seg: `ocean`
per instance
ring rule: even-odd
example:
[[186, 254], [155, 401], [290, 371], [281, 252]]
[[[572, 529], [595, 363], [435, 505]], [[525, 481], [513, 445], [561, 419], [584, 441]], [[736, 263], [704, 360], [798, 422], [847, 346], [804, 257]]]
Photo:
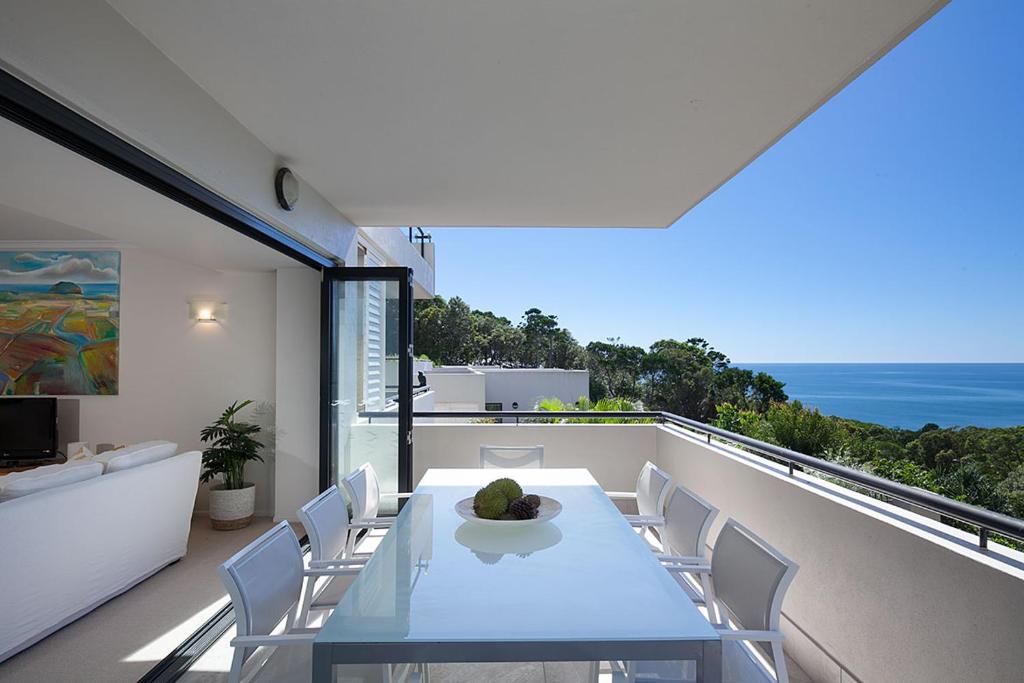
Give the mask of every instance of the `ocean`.
[[954, 426], [996, 427], [1024, 425], [1024, 363], [907, 364], [811, 363], [746, 364], [738, 362], [737, 367], [766, 372], [786, 384], [785, 390], [789, 397], [818, 408], [823, 413], [894, 427], [918, 429], [929, 422], [945, 427]]

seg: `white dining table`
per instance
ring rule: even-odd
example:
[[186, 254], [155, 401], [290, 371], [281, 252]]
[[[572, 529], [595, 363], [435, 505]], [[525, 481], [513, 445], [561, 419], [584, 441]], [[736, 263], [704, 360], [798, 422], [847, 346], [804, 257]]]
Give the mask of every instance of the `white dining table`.
[[[374, 553], [321, 628], [313, 643], [313, 680], [317, 683], [331, 681], [335, 665], [381, 663], [598, 661], [619, 660], [695, 660], [698, 682], [721, 683], [721, 643], [717, 633], [585, 469], [431, 469], [426, 473]], [[465, 521], [455, 512], [455, 504], [502, 475], [519, 481], [525, 492], [554, 498], [562, 504], [562, 512], [549, 522], [517, 528], [494, 528]]]

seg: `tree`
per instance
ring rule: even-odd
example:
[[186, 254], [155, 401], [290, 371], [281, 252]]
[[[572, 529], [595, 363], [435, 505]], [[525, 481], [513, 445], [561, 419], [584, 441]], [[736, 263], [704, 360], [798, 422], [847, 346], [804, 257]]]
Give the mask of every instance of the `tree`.
[[467, 364], [473, 362], [477, 354], [474, 348], [474, 324], [469, 307], [458, 297], [453, 297], [447, 301], [436, 295], [433, 299], [416, 302], [414, 334], [416, 353], [428, 355], [435, 363], [443, 365]]
[[640, 347], [621, 344], [617, 338], [609, 338], [607, 342], [591, 342], [585, 349], [585, 364], [590, 373], [591, 383], [591, 397], [595, 400], [608, 396], [638, 400], [640, 396], [640, 378], [645, 351]]
[[767, 411], [773, 404], [786, 402], [788, 397], [784, 390], [785, 384], [764, 372], [758, 372], [753, 378], [751, 385], [752, 394], [751, 399], [754, 409], [762, 413]]
[[734, 367], [726, 367], [715, 373], [711, 389], [711, 397], [715, 405], [727, 402], [743, 407], [749, 407], [754, 375], [753, 371]]
[[507, 367], [518, 366], [522, 357], [525, 338], [521, 330], [513, 326], [509, 319], [487, 312], [474, 310], [472, 313], [475, 335], [473, 346], [475, 350], [475, 356], [472, 362], [480, 364]]
[[675, 412], [692, 419], [707, 421], [714, 417], [714, 402], [712, 391], [716, 373], [728, 367], [728, 357], [712, 348], [704, 339], [692, 338], [684, 342], [668, 339], [655, 342], [642, 361], [642, 379], [644, 387], [644, 403], [650, 409]]
[[999, 485], [997, 492], [1006, 502], [1006, 513], [1019, 518], [1024, 518], [1024, 463], [1022, 463], [1007, 476]]
[[523, 335], [523, 351], [520, 363], [525, 367], [539, 367], [576, 368], [581, 367], [583, 359], [582, 350], [570, 332], [558, 325], [557, 316], [545, 314], [538, 308], [530, 308], [524, 314], [519, 328]]
[[557, 316], [547, 315], [537, 308], [529, 308], [524, 314], [519, 327], [524, 336], [524, 344], [522, 357], [523, 365], [529, 367], [548, 367], [546, 363], [553, 347], [555, 334], [559, 328], [557, 321]]
[[813, 456], [824, 456], [842, 442], [841, 426], [832, 418], [822, 414], [816, 409], [805, 409], [800, 401], [773, 405], [764, 416], [771, 428], [772, 441], [785, 448]]

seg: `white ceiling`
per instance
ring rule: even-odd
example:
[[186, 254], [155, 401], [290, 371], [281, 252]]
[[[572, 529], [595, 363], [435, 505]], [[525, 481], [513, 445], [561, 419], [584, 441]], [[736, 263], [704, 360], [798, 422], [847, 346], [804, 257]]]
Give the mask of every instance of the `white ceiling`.
[[4, 242], [45, 241], [107, 241], [148, 248], [171, 258], [217, 270], [264, 270], [298, 265], [296, 261], [218, 223], [5, 119], [0, 120], [0, 202], [0, 249]]
[[943, 0], [413, 0], [107, 0], [207, 92], [358, 225], [603, 226], [667, 226], [722, 184], [938, 9]]

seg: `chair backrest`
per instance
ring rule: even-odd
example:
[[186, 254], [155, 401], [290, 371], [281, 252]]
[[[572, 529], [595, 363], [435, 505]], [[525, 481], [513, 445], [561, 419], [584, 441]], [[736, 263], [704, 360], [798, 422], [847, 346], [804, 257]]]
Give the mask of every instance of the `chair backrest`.
[[481, 445], [480, 450], [480, 468], [543, 468], [544, 445], [526, 446], [503, 446]]
[[636, 487], [638, 513], [643, 516], [659, 517], [664, 514], [665, 501], [670, 489], [672, 479], [667, 473], [648, 461], [642, 468], [638, 476]]
[[721, 530], [715, 543], [712, 558], [712, 581], [716, 598], [720, 604], [725, 606], [743, 629], [778, 631], [783, 597], [799, 567], [735, 520], [729, 519]]
[[349, 498], [352, 510], [352, 519], [356, 521], [372, 519], [377, 517], [380, 501], [380, 489], [379, 480], [374, 469], [370, 463], [365, 463], [354, 471], [343, 478], [342, 483]]
[[310, 559], [314, 561], [333, 560], [339, 558], [347, 545], [349, 513], [344, 499], [336, 484], [332, 486], [300, 508], [297, 513], [307, 533], [310, 543], [311, 555]]
[[237, 635], [268, 635], [298, 604], [302, 588], [304, 565], [298, 540], [287, 521], [282, 521], [233, 556], [219, 567], [218, 572], [231, 598], [235, 613]]
[[672, 492], [665, 511], [665, 523], [661, 535], [667, 553], [678, 556], [701, 557], [705, 555], [707, 536], [712, 523], [718, 513], [718, 509], [687, 489], [677, 485]]

